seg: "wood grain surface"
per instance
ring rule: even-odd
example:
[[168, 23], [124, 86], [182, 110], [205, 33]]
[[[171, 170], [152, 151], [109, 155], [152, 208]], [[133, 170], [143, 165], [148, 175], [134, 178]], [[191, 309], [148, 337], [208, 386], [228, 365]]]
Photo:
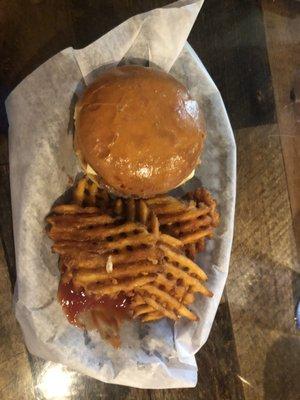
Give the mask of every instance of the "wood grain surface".
[[20, 399], [29, 400], [33, 398], [33, 384], [31, 371], [21, 332], [14, 317], [12, 307], [12, 295], [10, 289], [10, 281], [4, 255], [4, 251], [0, 242], [0, 305], [0, 329], [1, 333], [0, 348], [0, 398], [4, 400], [13, 400]]
[[[296, 1], [290, 2], [289, 7], [286, 7], [286, 2], [282, 0], [275, 2], [264, 0], [263, 3], [265, 27], [268, 46], [268, 50], [274, 88], [279, 131], [283, 153], [287, 179], [289, 195], [297, 244], [297, 248], [300, 248], [300, 105], [300, 3]], [[295, 94], [297, 98], [293, 100], [291, 93], [297, 89]], [[297, 258], [300, 260], [300, 253]], [[297, 100], [297, 109], [295, 102]]]
[[[293, 320], [295, 302], [299, 296], [299, 272], [296, 260], [296, 249], [292, 226], [299, 219], [299, 144], [292, 104], [288, 98], [293, 85], [293, 72], [299, 65], [297, 41], [294, 36], [300, 32], [295, 1], [280, 1], [232, 0], [206, 0], [190, 36], [189, 41], [201, 58], [220, 90], [235, 130], [238, 155], [238, 189], [234, 245], [225, 299], [220, 306], [208, 341], [197, 355], [199, 381], [196, 388], [172, 390], [142, 390], [105, 384], [71, 371], [67, 372], [72, 379], [69, 395], [63, 399], [96, 399], [119, 400], [143, 399], [270, 400], [298, 400], [299, 396], [299, 337], [296, 333]], [[0, 340], [0, 399], [47, 399], [39, 388], [44, 372], [55, 365], [27, 354], [11, 308], [12, 297], [11, 291], [15, 281], [14, 251], [10, 202], [7, 142], [7, 123], [3, 101], [10, 91], [28, 74], [54, 54], [70, 45], [79, 48], [91, 42], [130, 16], [164, 5], [171, 1], [148, 0], [12, 0], [2, 0], [0, 4], [0, 50], [1, 54], [0, 75], [0, 262], [1, 275], [0, 284], [0, 325], [3, 333]]]
[[[294, 316], [294, 290], [299, 279], [299, 266], [296, 259], [296, 250], [292, 224], [292, 217], [290, 208], [278, 127], [274, 125], [267, 125], [259, 127], [242, 129], [235, 133], [238, 151], [238, 181], [235, 236], [227, 287], [227, 293], [235, 340], [240, 366], [240, 371], [246, 399], [263, 398], [267, 400], [279, 399], [294, 400], [300, 393], [300, 387], [298, 378], [299, 368], [296, 361], [300, 355], [300, 337], [296, 335]], [[287, 346], [286, 353], [283, 357], [282, 350], [277, 354], [277, 347], [281, 348], [285, 342]], [[283, 389], [283, 382], [290, 382]], [[294, 345], [294, 352], [290, 352]]]

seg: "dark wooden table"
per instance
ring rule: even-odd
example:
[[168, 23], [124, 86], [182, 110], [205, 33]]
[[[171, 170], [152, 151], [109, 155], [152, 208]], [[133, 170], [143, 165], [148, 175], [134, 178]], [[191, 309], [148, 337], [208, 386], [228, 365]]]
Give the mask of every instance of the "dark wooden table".
[[12, 310], [12, 292], [15, 280], [15, 269], [9, 183], [7, 137], [8, 126], [3, 102], [8, 94], [23, 78], [55, 53], [69, 46], [80, 48], [97, 38], [130, 16], [168, 3], [170, 1], [152, 0], [0, 0], [0, 47], [1, 51], [0, 80], [1, 107], [0, 112], [0, 218], [1, 234], [0, 257], [0, 398], [5, 400], [50, 399], [180, 399], [233, 400], [237, 399], [300, 400], [300, 339], [295, 326], [294, 313], [296, 302], [299, 297], [299, 262], [300, 222], [300, 117], [297, 113], [300, 96], [296, 89], [300, 68], [300, 3], [292, 0], [206, 0], [189, 39], [221, 91], [235, 132], [238, 154], [238, 178], [235, 235], [227, 286], [208, 341], [198, 354], [199, 382], [195, 389], [161, 390], [141, 390], [105, 384], [32, 356], [27, 352]]

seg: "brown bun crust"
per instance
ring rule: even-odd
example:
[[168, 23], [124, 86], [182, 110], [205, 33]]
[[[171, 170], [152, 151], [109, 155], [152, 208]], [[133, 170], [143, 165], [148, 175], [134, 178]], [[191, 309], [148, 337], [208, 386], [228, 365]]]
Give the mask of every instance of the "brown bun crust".
[[75, 117], [75, 146], [83, 164], [89, 164], [98, 175], [98, 179], [102, 180], [105, 186], [124, 196], [150, 197], [160, 193], [164, 193], [176, 187], [187, 177], [191, 174], [196, 165], [203, 146], [204, 136], [204, 126], [197, 102], [192, 99], [185, 87], [169, 74], [156, 69], [137, 66], [124, 66], [111, 69], [101, 75], [97, 81], [88, 88], [76, 106]]

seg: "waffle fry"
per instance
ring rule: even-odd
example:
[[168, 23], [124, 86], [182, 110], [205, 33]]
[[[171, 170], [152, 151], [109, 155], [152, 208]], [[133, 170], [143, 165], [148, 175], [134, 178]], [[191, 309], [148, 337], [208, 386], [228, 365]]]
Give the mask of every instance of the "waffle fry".
[[102, 296], [106, 295], [113, 296], [121, 292], [121, 291], [126, 293], [131, 292], [135, 289], [147, 284], [151, 282], [155, 279], [155, 274], [152, 275], [139, 277], [137, 278], [132, 278], [124, 280], [120, 283], [115, 280], [114, 279], [112, 283], [103, 285], [96, 283], [91, 284], [87, 290], [87, 294], [94, 294]]
[[[200, 217], [203, 213], [203, 209], [196, 209], [196, 201], [190, 201], [188, 211], [186, 203], [180, 202], [176, 199], [170, 196], [161, 197], [149, 200], [150, 207], [147, 200], [124, 199], [118, 198], [114, 200], [110, 198], [110, 203], [105, 204], [114, 217], [125, 218], [128, 223], [137, 221], [145, 226], [158, 239], [156, 248], [159, 248], [163, 257], [163, 261], [158, 261], [163, 265], [163, 269], [157, 267], [156, 275], [156, 279], [145, 286], [142, 295], [138, 294], [140, 287], [135, 287], [133, 300], [131, 306], [134, 317], [140, 317], [144, 320], [151, 321], [165, 317], [177, 319], [181, 314], [195, 321], [197, 317], [184, 306], [192, 303], [194, 299], [194, 293], [198, 292], [206, 296], [211, 296], [211, 292], [206, 289], [200, 282], [205, 281], [207, 277], [200, 267], [181, 253], [179, 249], [184, 245], [183, 241], [175, 237], [166, 233], [160, 233], [159, 222], [156, 213], [169, 213], [164, 215], [169, 216], [170, 211], [173, 213], [179, 209], [184, 214], [183, 222], [187, 221], [190, 222], [190, 218]], [[174, 298], [173, 302], [166, 302], [162, 291]], [[143, 298], [143, 302], [136, 306], [135, 297], [138, 296], [140, 303]], [[150, 209], [154, 203], [157, 204], [154, 211]], [[151, 271], [155, 272], [153, 266]], [[165, 290], [160, 290], [161, 286]]]
[[159, 196], [146, 200], [146, 203], [153, 212], [157, 215], [160, 225], [161, 231], [180, 240], [184, 246], [185, 254], [193, 260], [196, 254], [204, 250], [205, 246], [205, 239], [212, 237], [214, 228], [219, 224], [219, 215], [216, 209], [216, 202], [207, 190], [201, 188], [186, 195], [184, 201], [176, 199], [170, 196]]
[[[69, 215], [52, 215], [46, 218], [46, 220], [49, 224], [54, 225], [59, 228], [60, 227], [65, 230], [73, 231], [73, 229], [88, 228], [96, 225], [100, 225], [111, 224], [117, 221], [117, 218], [114, 218], [109, 215], [105, 214], [93, 214], [91, 215], [75, 215], [77, 216]], [[52, 212], [56, 212], [54, 208]]]
[[149, 273], [153, 273], [157, 272], [162, 269], [161, 264], [152, 264], [151, 262], [147, 263], [142, 263], [129, 265], [125, 264], [114, 269], [108, 273], [105, 269], [87, 270], [89, 271], [84, 270], [76, 271], [73, 276], [73, 282], [75, 287], [83, 287], [89, 289], [89, 284], [95, 282], [99, 283], [113, 280], [114, 279], [130, 278], [130, 277], [141, 274], [142, 275], [146, 275]]
[[[107, 296], [113, 299], [121, 293], [130, 298], [130, 310], [133, 318], [138, 318], [143, 322], [156, 321], [165, 317], [175, 320], [183, 316], [193, 321], [199, 319], [188, 307], [194, 301], [196, 292], [208, 297], [213, 295], [203, 284], [208, 278], [203, 270], [184, 254], [192, 245], [194, 253], [204, 246], [206, 237], [212, 233], [212, 219], [216, 212], [206, 192], [191, 193], [186, 201], [181, 201], [169, 196], [160, 196], [149, 200], [112, 198], [87, 178], [82, 178], [75, 187], [73, 194], [74, 204], [65, 204], [54, 207], [46, 220], [48, 224], [48, 235], [54, 242], [52, 250], [60, 255], [62, 283], [72, 282], [74, 289], [83, 289], [87, 295], [99, 297]], [[113, 341], [119, 340], [116, 331], [114, 331]]]
[[[149, 247], [137, 249], [133, 252], [126, 249], [119, 251], [118, 254], [112, 254], [110, 259], [113, 265], [126, 264], [137, 262], [135, 263], [141, 262], [148, 261], [153, 264], [157, 264], [159, 260], [162, 256], [161, 250], [156, 247]], [[90, 269], [105, 268], [107, 264], [108, 255], [103, 255], [77, 252], [69, 258], [66, 254], [63, 258], [64, 264], [68, 267], [80, 270], [81, 269], [89, 270]]]
[[[208, 278], [201, 268], [177, 249], [160, 242], [157, 244], [164, 254], [163, 270], [158, 273], [156, 279], [150, 283], [136, 290], [138, 293], [137, 299], [135, 296], [132, 306], [134, 310], [133, 317], [141, 317], [143, 322], [154, 321], [166, 317], [175, 320], [182, 316], [194, 321], [197, 320], [197, 316], [186, 307], [194, 301], [194, 293], [200, 293], [205, 296], [211, 297], [212, 293], [201, 283]], [[151, 311], [148, 306], [152, 307]]]
[[146, 229], [143, 226], [136, 223], [126, 223], [119, 225], [107, 225], [100, 222], [100, 224], [95, 226], [91, 226], [86, 229], [79, 229], [75, 227], [65, 226], [61, 226], [53, 224], [49, 232], [49, 236], [52, 240], [57, 241], [61, 240], [61, 239], [73, 241], [97, 241], [112, 237], [119, 235], [122, 237], [123, 234], [129, 234], [133, 232], [136, 234], [145, 233]]
[[[48, 235], [54, 242], [52, 249], [61, 256], [61, 260], [64, 267], [62, 277], [64, 281], [72, 280], [74, 287], [82, 287], [87, 293], [97, 295], [115, 295], [122, 291], [130, 291], [138, 285], [151, 282], [155, 273], [161, 268], [162, 251], [155, 247], [158, 233], [158, 222], [150, 212], [146, 214], [137, 202], [137, 208], [140, 218], [145, 224], [135, 222], [137, 217], [128, 218], [121, 214], [113, 216], [107, 210], [112, 206], [112, 202], [107, 193], [97, 188], [95, 184], [83, 177], [78, 183], [73, 192], [73, 198], [76, 204], [55, 206], [46, 220], [49, 225]], [[107, 272], [108, 261], [110, 262], [111, 272]], [[94, 207], [99, 201], [103, 203], [101, 207]], [[132, 213], [134, 208], [126, 208]]]
[[85, 177], [79, 180], [77, 184], [73, 193], [73, 199], [76, 204], [80, 206], [97, 206], [101, 208], [101, 209], [105, 209], [109, 200], [109, 195], [107, 191], [103, 189], [100, 189], [96, 183]]
[[96, 207], [80, 207], [79, 205], [73, 204], [61, 204], [63, 205], [58, 205], [53, 207], [51, 211], [56, 214], [64, 214], [62, 215], [74, 214], [78, 215], [79, 214], [94, 214], [96, 215], [101, 213], [100, 209]]
[[[149, 272], [156, 272], [156, 279], [141, 287], [136, 286], [134, 292], [135, 292], [131, 306], [134, 317], [140, 317], [144, 321], [153, 321], [165, 317], [175, 320], [181, 315], [193, 320], [198, 318], [186, 308], [184, 304], [190, 304], [194, 297], [193, 293], [198, 292], [206, 296], [211, 296], [211, 294], [200, 282], [200, 280], [206, 280], [207, 276], [199, 267], [184, 255], [176, 250], [183, 246], [182, 241], [168, 234], [161, 234], [159, 231], [159, 223], [157, 217], [144, 200], [140, 199], [123, 199], [119, 198], [111, 201], [109, 208], [116, 217], [124, 218], [128, 221], [137, 221], [146, 226], [148, 230], [158, 238], [158, 246], [162, 252], [164, 259], [163, 264], [155, 267], [151, 266]], [[166, 198], [161, 198], [162, 202], [159, 205], [159, 212], [173, 212], [178, 209], [178, 203], [176, 199], [169, 196]], [[85, 274], [91, 281], [95, 280], [96, 276], [92, 274]], [[181, 211], [186, 211], [186, 205], [182, 203]], [[203, 212], [196, 209], [196, 217]], [[138, 296], [139, 304], [136, 303], [136, 296]], [[127, 275], [125, 270], [119, 273]], [[164, 291], [159, 288], [164, 286]], [[77, 275], [77, 279], [83, 275]], [[103, 276], [98, 274], [97, 277]], [[84, 284], [81, 280], [80, 284]], [[191, 210], [193, 215], [194, 210]]]
[[129, 221], [137, 221], [146, 226], [149, 231], [157, 237], [158, 237], [159, 233], [159, 222], [155, 214], [153, 213], [142, 199], [125, 199], [119, 198], [114, 201], [112, 201], [112, 205], [113, 213], [118, 216], [123, 216]]
[[156, 321], [165, 317], [167, 317], [172, 320], [176, 321], [178, 318], [177, 314], [167, 309], [155, 300], [154, 296], [150, 297], [147, 293], [143, 298], [141, 294], [136, 293], [133, 299], [131, 304], [134, 310], [133, 319], [138, 317], [144, 322], [151, 322]]
[[[72, 231], [65, 231], [61, 226], [57, 227], [56, 223], [63, 224], [54, 216], [48, 217], [48, 222], [52, 221], [53, 225], [49, 228], [48, 235], [56, 242], [53, 246], [53, 251], [57, 252], [62, 258], [67, 274], [71, 271], [74, 285], [83, 287], [86, 291], [97, 295], [101, 292], [99, 283], [95, 291], [92, 290], [94, 282], [106, 281], [114, 284], [114, 293], [118, 292], [117, 288], [120, 287], [119, 291], [123, 290], [121, 287], [123, 277], [134, 279], [140, 275], [147, 275], [151, 272], [157, 272], [159, 265], [159, 257], [161, 257], [161, 252], [155, 251], [154, 247], [156, 243], [155, 237], [147, 231], [143, 225], [132, 222], [119, 224], [119, 220], [115, 221], [115, 224], [91, 226], [89, 229], [72, 227]], [[105, 268], [107, 264], [109, 256], [113, 267], [112, 273], [108, 274]], [[102, 294], [106, 294], [108, 290], [106, 286]]]

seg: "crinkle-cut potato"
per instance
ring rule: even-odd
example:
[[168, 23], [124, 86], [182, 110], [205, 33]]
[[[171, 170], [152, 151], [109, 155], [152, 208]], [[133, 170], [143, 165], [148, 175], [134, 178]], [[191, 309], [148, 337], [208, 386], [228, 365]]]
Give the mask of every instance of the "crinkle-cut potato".
[[[155, 321], [165, 317], [176, 320], [182, 316], [194, 321], [199, 318], [189, 308], [197, 292], [208, 297], [213, 295], [203, 284], [208, 279], [205, 273], [187, 254], [194, 256], [195, 252], [204, 247], [204, 239], [211, 236], [213, 227], [217, 225], [218, 219], [215, 202], [207, 191], [202, 189], [188, 195], [185, 201], [178, 200], [170, 196], [161, 196], [147, 200], [114, 198], [87, 178], [83, 177], [75, 186], [73, 194], [73, 203], [54, 206], [46, 219], [48, 236], [54, 241], [52, 250], [60, 255], [61, 279], [63, 283], [72, 283], [75, 290], [84, 290], [87, 296], [116, 298], [120, 293], [125, 294], [130, 300], [129, 312], [131, 318], [138, 318], [143, 322]], [[116, 343], [117, 334], [114, 330], [112, 343]], [[95, 320], [100, 321], [99, 315]]]
[[195, 191], [188, 193], [183, 201], [167, 195], [157, 196], [146, 201], [147, 206], [154, 212], [158, 219], [160, 224], [160, 230], [180, 240], [183, 244], [186, 255], [194, 260], [196, 254], [204, 250], [205, 246], [205, 240], [212, 237], [214, 228], [219, 225], [219, 215], [216, 209], [216, 203], [209, 192], [205, 188], [200, 188]]

